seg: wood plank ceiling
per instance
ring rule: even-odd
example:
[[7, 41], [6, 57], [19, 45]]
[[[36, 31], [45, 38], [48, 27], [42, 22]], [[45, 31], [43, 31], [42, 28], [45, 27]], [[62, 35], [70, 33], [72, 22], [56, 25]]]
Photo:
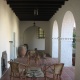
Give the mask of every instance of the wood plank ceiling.
[[[69, 1], [67, 0], [7, 0], [7, 2], [15, 13], [19, 18], [21, 21], [34, 21], [32, 20], [39, 21], [48, 21], [59, 9], [59, 8], [63, 7], [61, 6], [65, 4], [65, 1]], [[38, 15], [34, 16], [34, 9], [37, 9], [38, 11]]]

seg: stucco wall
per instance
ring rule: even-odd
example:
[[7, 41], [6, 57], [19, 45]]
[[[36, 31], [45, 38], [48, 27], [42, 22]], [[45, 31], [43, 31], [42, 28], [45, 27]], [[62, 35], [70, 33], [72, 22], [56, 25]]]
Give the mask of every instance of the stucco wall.
[[[15, 43], [15, 47], [17, 47], [19, 43], [19, 28], [18, 30], [19, 26], [19, 21], [17, 17], [14, 12], [13, 12], [9, 6], [6, 2], [7, 1], [1, 0], [0, 1], [0, 60], [1, 58], [3, 50], [4, 51], [8, 52], [7, 53], [7, 61], [11, 60], [10, 59], [10, 45], [9, 41], [12, 41], [13, 40], [12, 37], [13, 32], [15, 32], [16, 35], [15, 40], [16, 38], [15, 42], [16, 41]], [[1, 59], [0, 61], [0, 78], [2, 75], [1, 70], [2, 72], [1, 68]], [[9, 68], [9, 63], [8, 66]]]
[[45, 39], [39, 39], [38, 36], [38, 27], [37, 26], [33, 26], [31, 27], [30, 27], [27, 29], [26, 30], [24, 33], [23, 38], [24, 44], [28, 44], [29, 51], [30, 50], [34, 50], [36, 48], [39, 50], [45, 50]]
[[[50, 44], [49, 40], [50, 42], [49, 38], [49, 35], [50, 31], [49, 33], [50, 29], [49, 31], [50, 26], [49, 25], [49, 21], [35, 21], [36, 25], [36, 26], [40, 27], [44, 30], [45, 34], [45, 50], [48, 54], [50, 51], [49, 52], [50, 48], [49, 50], [50, 47], [48, 45]], [[25, 30], [34, 25], [33, 24], [34, 21], [20, 21], [20, 45], [23, 45], [24, 44], [23, 37]]]
[[[79, 50], [80, 46], [80, 13], [79, 15], [80, 11], [80, 1], [78, 0], [69, 0], [69, 1], [64, 4], [66, 5], [61, 6], [63, 7], [58, 10], [60, 11], [56, 11], [58, 12], [50, 19], [50, 27], [51, 25], [50, 30], [50, 42], [52, 42], [52, 33], [53, 23], [56, 19], [58, 23], [59, 28], [58, 26], [59, 30], [59, 60], [60, 62], [61, 50], [61, 44], [60, 40], [61, 34], [62, 24], [64, 16], [67, 11], [71, 11], [73, 13], [76, 24], [76, 33], [77, 37], [75, 38], [77, 38], [77, 42], [75, 43], [77, 43], [76, 48], [76, 61], [75, 72], [76, 76], [75, 74], [75, 80], [80, 80], [80, 75], [79, 77], [80, 71], [80, 66], [79, 68], [80, 64], [80, 61], [79, 63], [80, 59], [80, 48]], [[50, 53], [52, 50], [52, 43], [50, 43]]]

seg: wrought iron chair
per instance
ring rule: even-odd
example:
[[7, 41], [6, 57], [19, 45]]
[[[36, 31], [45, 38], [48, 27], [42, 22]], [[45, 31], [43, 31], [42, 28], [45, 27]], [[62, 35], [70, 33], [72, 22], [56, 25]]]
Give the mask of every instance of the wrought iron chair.
[[[45, 67], [44, 74], [45, 74], [45, 80], [47, 79], [47, 80], [50, 79], [51, 80], [51, 78], [52, 78], [52, 80], [61, 80], [61, 74], [62, 74], [62, 71], [64, 66], [64, 63], [59, 63], [59, 64], [57, 63], [57, 64], [54, 64], [50, 66]], [[53, 75], [53, 77], [50, 76], [48, 76], [49, 74], [52, 74]], [[48, 69], [49, 69], [49, 70]], [[50, 70], [51, 69], [51, 70]], [[48, 75], [47, 74], [48, 74]]]
[[31, 60], [30, 55], [29, 53], [27, 56], [27, 62], [29, 66], [30, 64], [30, 58]]
[[35, 57], [35, 63], [38, 64], [40, 60], [40, 55], [38, 53]]
[[[22, 79], [22, 78], [26, 79], [26, 75], [25, 77], [24, 72], [27, 67], [27, 65], [17, 62], [12, 61], [8, 61], [8, 62], [10, 65], [10, 70], [11, 68], [10, 73], [10, 80], [13, 78], [13, 79], [14, 80], [14, 78], [17, 78]], [[20, 68], [20, 66], [23, 66], [23, 68]]]

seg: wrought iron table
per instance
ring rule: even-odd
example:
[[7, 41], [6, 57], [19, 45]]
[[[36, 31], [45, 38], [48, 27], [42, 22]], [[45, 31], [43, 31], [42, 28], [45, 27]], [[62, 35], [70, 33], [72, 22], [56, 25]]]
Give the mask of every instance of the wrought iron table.
[[34, 80], [38, 78], [44, 78], [44, 74], [42, 70], [40, 69], [42, 68], [35, 67], [31, 67], [27, 69], [26, 70], [26, 78], [32, 78], [30, 79]]

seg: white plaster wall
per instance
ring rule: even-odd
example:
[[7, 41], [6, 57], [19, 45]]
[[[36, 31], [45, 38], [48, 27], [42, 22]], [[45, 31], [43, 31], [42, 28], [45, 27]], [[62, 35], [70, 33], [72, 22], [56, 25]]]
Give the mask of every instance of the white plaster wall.
[[28, 44], [29, 50], [34, 50], [36, 48], [39, 50], [45, 50], [45, 39], [38, 39], [38, 27], [37, 26], [34, 26], [30, 27], [27, 29], [26, 30], [24, 33], [23, 37], [24, 36], [23, 40], [24, 38], [24, 43], [27, 44]]
[[[6, 1], [2, 0], [0, 0], [0, 60], [1, 58], [3, 50], [4, 51], [8, 52], [7, 53], [7, 58], [8, 60], [7, 61], [11, 60], [10, 59], [10, 45], [9, 41], [13, 40], [12, 39], [12, 33], [15, 32], [16, 34], [16, 39], [17, 43], [16, 41], [16, 47], [17, 47], [19, 43], [18, 44], [19, 40], [18, 41], [19, 37], [18, 39], [19, 34], [19, 30], [18, 27], [19, 29], [18, 24], [19, 20], [18, 19], [14, 13], [10, 8], [8, 4], [7, 5]], [[1, 70], [1, 59], [0, 61], [0, 78], [2, 75]], [[9, 63], [8, 66], [9, 68]], [[15, 22], [15, 23], [14, 24], [14, 22]]]
[[[50, 32], [49, 27], [50, 29], [49, 21], [36, 21], [35, 20], [36, 26], [40, 27], [44, 30], [46, 38], [45, 36], [45, 50], [48, 54], [50, 51], [49, 52], [50, 48], [49, 50], [50, 46], [49, 48], [50, 41], [49, 43], [50, 40], [49, 39], [50, 35], [49, 32], [50, 34], [49, 30]], [[30, 27], [34, 25], [33, 24], [34, 21], [20, 21], [20, 45], [23, 45], [24, 43], [23, 39], [24, 31]]]
[[[76, 32], [77, 36], [77, 40], [76, 44], [77, 42], [76, 49], [76, 60], [75, 73], [75, 80], [80, 80], [80, 75], [79, 77], [80, 71], [80, 48], [79, 50], [80, 46], [80, 13], [79, 15], [80, 11], [80, 0], [69, 0], [69, 1], [64, 4], [66, 5], [61, 6], [63, 7], [58, 10], [60, 11], [56, 11], [58, 12], [50, 19], [50, 24], [51, 28], [50, 26], [50, 31], [52, 31], [53, 23], [56, 19], [57, 20], [59, 27], [59, 58], [58, 58], [60, 62], [61, 48], [61, 43], [60, 39], [61, 35], [61, 31], [63, 18], [65, 14], [67, 11], [71, 11], [73, 13], [76, 24]], [[51, 36], [52, 36], [52, 32], [50, 32], [50, 35]], [[52, 39], [51, 38], [50, 36], [50, 38], [50, 42], [51, 42]], [[50, 43], [50, 46], [51, 47], [52, 43]], [[50, 50], [51, 49], [53, 48], [50, 48]], [[52, 50], [49, 51], [51, 52]]]

